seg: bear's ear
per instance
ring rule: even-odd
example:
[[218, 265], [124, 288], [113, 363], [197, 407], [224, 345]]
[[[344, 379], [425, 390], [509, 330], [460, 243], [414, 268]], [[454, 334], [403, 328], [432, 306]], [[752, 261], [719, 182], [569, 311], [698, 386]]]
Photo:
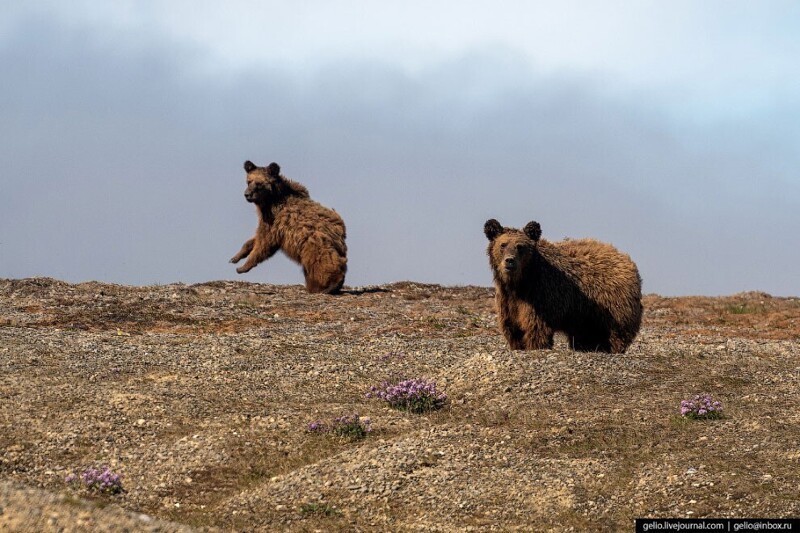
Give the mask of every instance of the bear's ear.
[[248, 173], [252, 171], [257, 168], [255, 164], [248, 160], [246, 160], [243, 166], [245, 171]]
[[500, 223], [495, 219], [490, 219], [485, 222], [484, 228], [484, 232], [488, 240], [492, 241], [493, 240], [504, 231]]
[[523, 227], [523, 232], [531, 239], [536, 242], [540, 239], [541, 235], [541, 228], [539, 222], [531, 221]]
[[280, 167], [277, 163], [273, 162], [269, 164], [267, 168], [267, 172], [268, 176], [277, 178], [280, 174]]

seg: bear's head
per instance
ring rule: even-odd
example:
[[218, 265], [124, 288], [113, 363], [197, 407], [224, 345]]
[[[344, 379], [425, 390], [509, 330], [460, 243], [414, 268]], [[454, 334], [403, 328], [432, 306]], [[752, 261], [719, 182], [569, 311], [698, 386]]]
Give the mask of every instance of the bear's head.
[[489, 256], [491, 266], [497, 278], [506, 283], [517, 280], [526, 269], [534, 255], [539, 240], [541, 236], [541, 228], [538, 222], [531, 221], [521, 230], [513, 228], [505, 228], [496, 219], [489, 219], [484, 226], [484, 232], [489, 242], [487, 252]]
[[258, 167], [249, 160], [244, 163], [244, 169], [247, 174], [247, 187], [244, 194], [247, 201], [253, 203], [268, 203], [281, 195], [284, 185], [284, 179], [280, 174], [280, 166], [276, 163], [272, 163], [266, 167]]

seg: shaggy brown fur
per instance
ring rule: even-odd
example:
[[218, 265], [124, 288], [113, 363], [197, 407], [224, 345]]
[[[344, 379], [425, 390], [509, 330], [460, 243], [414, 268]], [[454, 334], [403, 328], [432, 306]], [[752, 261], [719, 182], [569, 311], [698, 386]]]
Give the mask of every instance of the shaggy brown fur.
[[241, 249], [230, 261], [235, 264], [247, 256], [246, 262], [236, 270], [244, 274], [282, 249], [288, 257], [302, 265], [307, 289], [311, 293], [334, 293], [339, 291], [343, 285], [347, 266], [344, 222], [337, 213], [310, 199], [308, 191], [304, 186], [280, 175], [280, 165], [273, 163], [266, 167], [258, 167], [247, 160], [243, 165], [247, 175], [247, 187], [244, 194], [247, 201], [256, 204], [258, 216], [258, 225], [254, 237], [245, 242]]
[[618, 251], [613, 246], [590, 239], [568, 240], [552, 243], [541, 239], [541, 229], [537, 222], [529, 222], [523, 230], [502, 227], [498, 221], [492, 219], [485, 222], [484, 231], [489, 240], [488, 253], [496, 287], [496, 301], [500, 327], [511, 347], [522, 350], [552, 348], [554, 332], [560, 331], [566, 334], [573, 350], [623, 353], [634, 339], [640, 327], [642, 314], [641, 295], [641, 280], [636, 266], [629, 256]]

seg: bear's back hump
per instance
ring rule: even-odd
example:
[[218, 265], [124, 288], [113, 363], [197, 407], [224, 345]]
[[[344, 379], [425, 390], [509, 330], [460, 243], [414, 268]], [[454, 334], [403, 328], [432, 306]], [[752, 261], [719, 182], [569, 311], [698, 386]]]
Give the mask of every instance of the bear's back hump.
[[569, 239], [560, 242], [548, 243], [548, 246], [540, 246], [540, 253], [556, 268], [561, 271], [579, 287], [588, 296], [598, 301], [615, 298], [622, 293], [641, 293], [641, 282], [637, 267], [630, 257], [609, 244], [592, 239]]
[[341, 217], [333, 210], [328, 208], [309, 198], [294, 197], [288, 200], [276, 214], [273, 231], [277, 232], [282, 238], [285, 251], [292, 257], [292, 253], [299, 255], [304, 244], [311, 239], [324, 241], [339, 248], [343, 247], [346, 236], [345, 226]]

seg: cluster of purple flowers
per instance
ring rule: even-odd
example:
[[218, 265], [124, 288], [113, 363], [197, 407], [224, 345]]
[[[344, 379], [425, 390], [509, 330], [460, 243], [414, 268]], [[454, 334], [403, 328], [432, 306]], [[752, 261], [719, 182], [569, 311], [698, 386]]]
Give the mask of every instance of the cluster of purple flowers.
[[443, 392], [437, 391], [435, 382], [418, 378], [405, 380], [392, 384], [384, 381], [380, 386], [372, 386], [370, 390], [366, 395], [367, 398], [376, 398], [386, 401], [391, 407], [416, 413], [420, 413], [440, 409], [447, 402], [447, 395]]
[[316, 433], [322, 433], [327, 432], [328, 428], [322, 421], [315, 421], [308, 424], [307, 429], [309, 432]]
[[112, 472], [109, 466], [102, 466], [85, 469], [80, 475], [72, 473], [65, 477], [65, 482], [69, 484], [79, 484], [91, 491], [112, 494], [122, 492], [122, 487], [121, 476]]
[[694, 396], [691, 400], [682, 400], [680, 411], [681, 415], [688, 418], [717, 418], [721, 417], [723, 408], [721, 402], [714, 400], [710, 394], [706, 393]]
[[362, 418], [356, 413], [349, 415], [345, 415], [335, 418], [331, 423], [327, 424], [321, 421], [312, 422], [308, 424], [307, 430], [312, 433], [327, 433], [352, 440], [356, 440], [364, 438], [372, 431], [371, 420], [367, 417]]

